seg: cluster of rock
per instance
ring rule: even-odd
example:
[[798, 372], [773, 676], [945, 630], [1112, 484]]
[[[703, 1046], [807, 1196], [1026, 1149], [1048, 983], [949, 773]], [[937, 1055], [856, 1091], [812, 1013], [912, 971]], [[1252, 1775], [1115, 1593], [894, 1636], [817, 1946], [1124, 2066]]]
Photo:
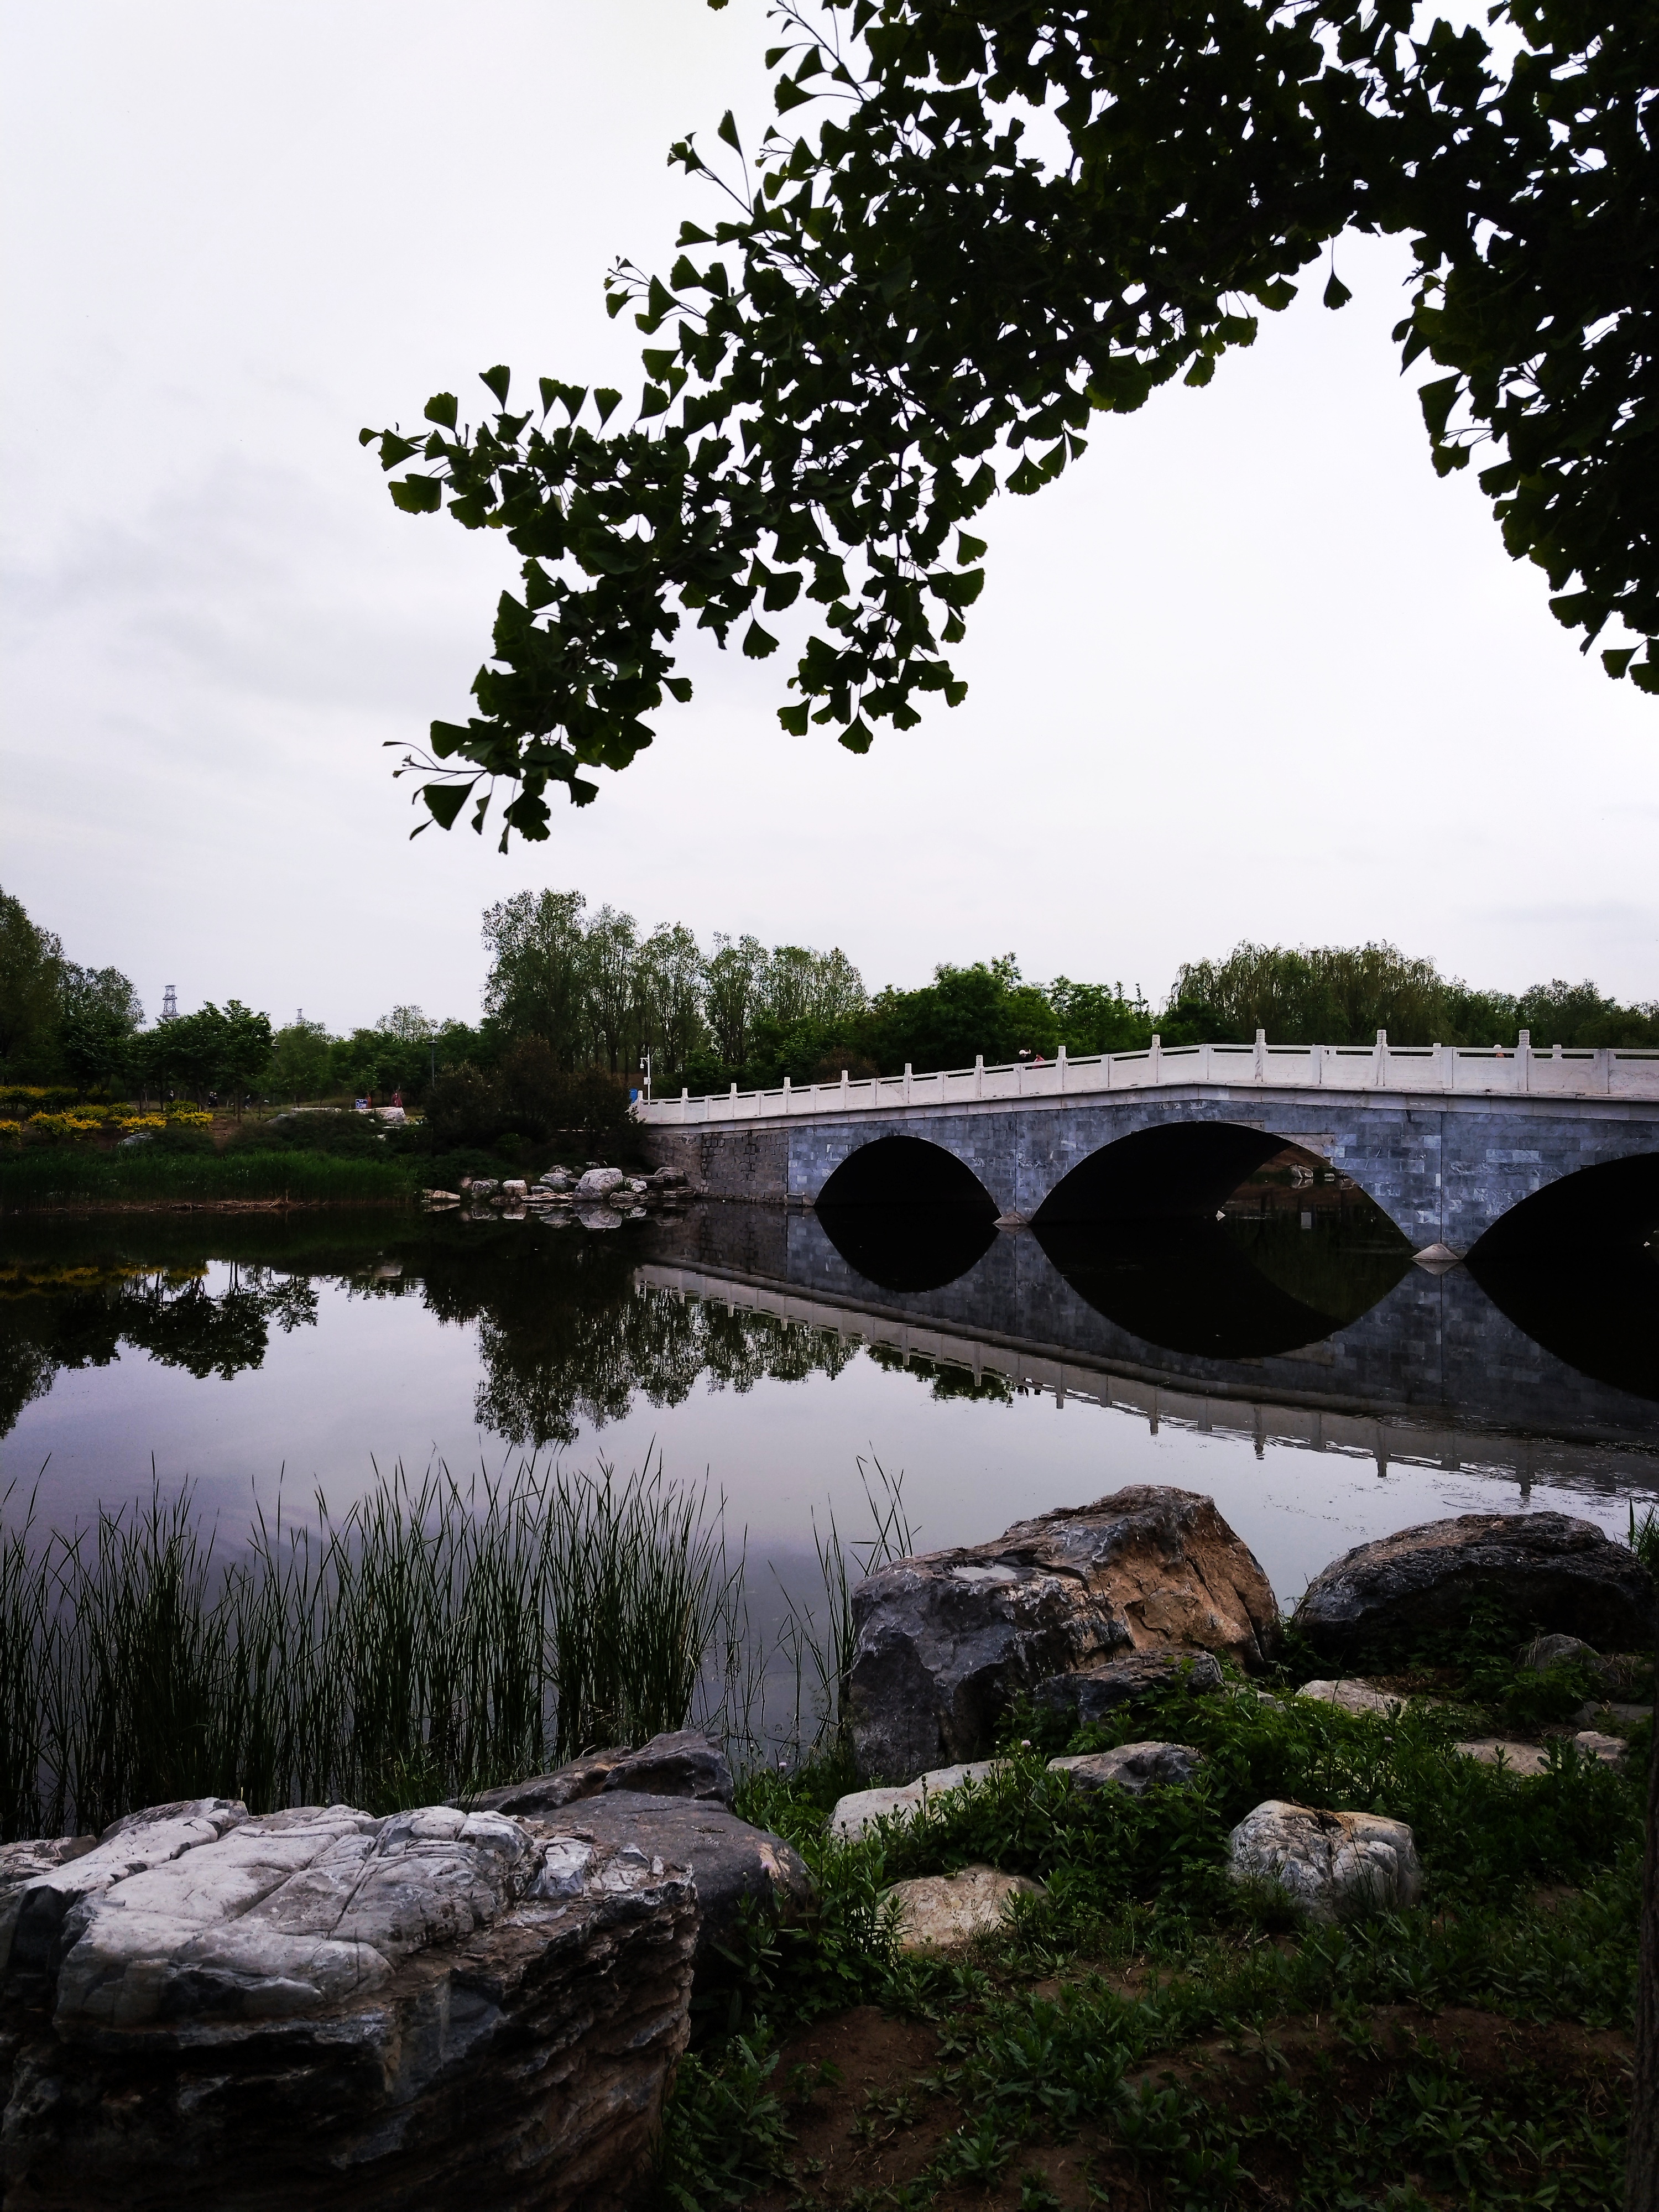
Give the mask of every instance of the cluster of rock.
[[553, 1226], [576, 1221], [593, 1231], [614, 1228], [625, 1219], [643, 1218], [653, 1204], [676, 1202], [689, 1194], [685, 1176], [678, 1168], [663, 1167], [647, 1176], [629, 1175], [621, 1170], [594, 1164], [579, 1176], [560, 1167], [549, 1170], [532, 1183], [522, 1179], [462, 1178], [457, 1191], [432, 1188], [421, 1194], [428, 1208], [435, 1210], [462, 1209], [462, 1218], [540, 1219]]
[[[7, 2212], [101, 2207], [234, 2212], [292, 2203], [380, 2212], [479, 2199], [512, 2212], [608, 2212], [641, 2175], [670, 2079], [701, 2008], [724, 2005], [740, 1918], [756, 1906], [787, 1922], [811, 1910], [811, 1878], [788, 1844], [738, 1819], [729, 1765], [702, 1736], [683, 1730], [450, 1804], [379, 1817], [339, 1804], [250, 1817], [241, 1803], [212, 1797], [135, 1813], [100, 1836], [22, 1842], [0, 1850], [0, 2192]], [[869, 1578], [855, 1594], [850, 1725], [866, 1788], [836, 1805], [832, 1827], [850, 1838], [879, 1819], [912, 1820], [947, 1792], [995, 1786], [990, 1743], [1016, 1697], [1089, 1721], [1172, 1685], [1221, 1694], [1224, 1659], [1248, 1674], [1272, 1656], [1279, 1618], [1261, 1568], [1205, 1497], [1140, 1486], [1015, 1526], [992, 1545], [902, 1560]], [[1555, 1515], [1468, 1516], [1358, 1547], [1316, 1579], [1296, 1618], [1332, 1664], [1455, 1621], [1475, 1593], [1493, 1595], [1547, 1631], [1528, 1656], [1540, 1668], [1571, 1662], [1611, 1692], [1626, 1677], [1579, 1636], [1649, 1649], [1655, 1594], [1638, 1563], [1589, 1524]], [[1409, 1828], [1367, 1813], [1267, 1800], [1232, 1830], [1231, 1869], [1322, 1921], [1417, 1902], [1423, 1880]], [[1039, 1884], [981, 1865], [891, 1888], [901, 1942], [913, 1948], [956, 1945], [994, 1927]], [[1191, 1745], [1150, 1741], [1048, 1762], [1070, 1790], [1136, 1796], [1203, 1785], [1204, 1758]], [[1389, 1716], [1400, 1703], [1383, 1684], [1334, 1674], [1300, 1693], [1352, 1711]], [[1517, 1766], [1531, 1747], [1469, 1742], [1460, 1749]], [[616, 1217], [627, 1178], [609, 1169], [595, 1200]], [[575, 1211], [588, 1177], [547, 1199]]]
[[[1012, 1705], [1021, 1696], [1084, 1724], [1182, 1682], [1194, 1692], [1219, 1691], [1224, 1658], [1249, 1673], [1271, 1656], [1281, 1629], [1278, 1609], [1259, 1564], [1206, 1498], [1182, 1491], [1140, 1486], [1012, 1527], [992, 1544], [902, 1559], [867, 1579], [854, 1594], [849, 1706], [855, 1762], [871, 1786], [841, 1800], [831, 1820], [836, 1832], [854, 1837], [880, 1819], [910, 1819], [945, 1792], [982, 1785], [996, 1769], [986, 1754]], [[1592, 1662], [1615, 1685], [1621, 1662], [1601, 1662], [1581, 1633], [1639, 1651], [1652, 1649], [1654, 1584], [1635, 1555], [1590, 1523], [1553, 1513], [1467, 1516], [1407, 1530], [1352, 1550], [1316, 1577], [1296, 1611], [1296, 1624], [1321, 1654], [1340, 1662], [1365, 1651], [1389, 1652], [1465, 1622], [1480, 1597], [1547, 1630], [1527, 1655], [1534, 1667]], [[1230, 1861], [1239, 1880], [1269, 1881], [1316, 1918], [1416, 1901], [1422, 1879], [1408, 1827], [1368, 1814], [1267, 1801], [1233, 1831]], [[895, 1887], [909, 1942], [959, 1941], [1004, 1910], [1017, 1891], [986, 1883], [990, 1869], [965, 1869], [963, 1876]], [[1082, 1789], [1189, 1786], [1199, 1772], [1200, 1754], [1187, 1745], [1146, 1743], [1049, 1764]], [[1356, 1713], [1390, 1716], [1405, 1701], [1370, 1681], [1338, 1678], [1307, 1685], [1301, 1694]], [[1640, 1709], [1589, 1705], [1578, 1717], [1577, 1752], [1608, 1762], [1623, 1756], [1623, 1740], [1587, 1723], [1635, 1721]], [[1456, 1746], [1465, 1755], [1536, 1774], [1547, 1757], [1542, 1747], [1481, 1739]]]
[[252, 1819], [240, 1802], [213, 1798], [149, 1808], [91, 1837], [15, 1844], [0, 1851], [0, 2191], [9, 2212], [33, 2208], [410, 2208], [480, 2200], [519, 2212], [620, 2205], [647, 2160], [673, 2066], [688, 2042], [695, 1991], [745, 1894], [796, 1912], [811, 1899], [806, 1869], [782, 1840], [747, 1827], [729, 1812], [730, 1771], [702, 1740], [681, 1735], [491, 1794], [496, 1802], [432, 1807], [379, 1819], [346, 1806], [302, 1808]]

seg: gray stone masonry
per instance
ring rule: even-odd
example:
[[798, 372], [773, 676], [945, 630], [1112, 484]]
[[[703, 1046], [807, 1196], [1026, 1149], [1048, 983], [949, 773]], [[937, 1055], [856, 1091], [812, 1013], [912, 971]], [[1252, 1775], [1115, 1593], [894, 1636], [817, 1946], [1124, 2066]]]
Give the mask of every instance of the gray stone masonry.
[[682, 1168], [693, 1188], [709, 1196], [814, 1206], [834, 1173], [860, 1149], [884, 1138], [907, 1135], [939, 1146], [971, 1170], [1002, 1214], [1031, 1219], [1071, 1171], [1126, 1138], [1172, 1126], [1248, 1130], [1305, 1150], [1352, 1180], [1419, 1249], [1443, 1243], [1462, 1253], [1523, 1200], [1579, 1170], [1659, 1154], [1659, 1102], [1512, 1097], [1426, 1097], [1386, 1091], [1239, 1091], [1196, 1085], [1109, 1096], [1050, 1097], [901, 1108], [892, 1112], [796, 1115], [770, 1125], [750, 1121], [678, 1128], [653, 1122], [639, 1133], [653, 1161]]

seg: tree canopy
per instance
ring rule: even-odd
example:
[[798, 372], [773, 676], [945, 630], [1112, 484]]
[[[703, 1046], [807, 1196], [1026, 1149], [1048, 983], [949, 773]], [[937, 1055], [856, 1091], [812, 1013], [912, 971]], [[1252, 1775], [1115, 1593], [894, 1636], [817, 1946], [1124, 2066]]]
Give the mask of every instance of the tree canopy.
[[[647, 714], [691, 690], [674, 656], [684, 618], [759, 659], [780, 647], [764, 621], [801, 602], [813, 613], [778, 719], [793, 734], [818, 725], [860, 753], [881, 723], [912, 726], [930, 694], [957, 704], [966, 692], [947, 657], [983, 584], [986, 542], [969, 532], [998, 490], [1030, 495], [1080, 458], [1096, 415], [1131, 412], [1172, 377], [1201, 387], [1347, 228], [1408, 236], [1415, 275], [1396, 337], [1404, 367], [1426, 353], [1443, 370], [1421, 392], [1432, 464], [1443, 474], [1479, 459], [1507, 550], [1545, 568], [1556, 617], [1602, 650], [1607, 672], [1659, 695], [1659, 566], [1651, 488], [1658, 473], [1659, 13], [1601, 0], [1502, 0], [1490, 13], [1504, 46], [1438, 19], [1413, 36], [1411, 0], [786, 0], [769, 61], [781, 123], [747, 152], [728, 112], [715, 157], [688, 136], [670, 157], [723, 194], [723, 218], [684, 225], [665, 277], [619, 263], [607, 280], [611, 313], [631, 308], [649, 343], [633, 422], [611, 429], [624, 396], [545, 377], [520, 409], [505, 365], [483, 373], [495, 410], [471, 426], [453, 394], [435, 394], [419, 431], [368, 430], [399, 508], [503, 531], [523, 559], [521, 594], [503, 593], [467, 724], [433, 723], [429, 755], [409, 757], [429, 821], [483, 823], [497, 782], [507, 787], [501, 836], [546, 836], [550, 786], [584, 805], [598, 789], [586, 768], [624, 769], [652, 739]], [[1334, 309], [1351, 296], [1332, 268], [1322, 297]]]

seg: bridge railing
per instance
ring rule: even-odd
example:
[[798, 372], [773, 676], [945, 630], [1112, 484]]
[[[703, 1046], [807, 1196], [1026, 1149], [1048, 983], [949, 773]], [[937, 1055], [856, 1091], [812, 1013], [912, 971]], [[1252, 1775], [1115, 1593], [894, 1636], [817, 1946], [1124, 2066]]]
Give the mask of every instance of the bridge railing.
[[1659, 1101], [1659, 1048], [1561, 1048], [1534, 1052], [1524, 1030], [1516, 1048], [1392, 1047], [1382, 1031], [1371, 1046], [1272, 1045], [1260, 1032], [1254, 1044], [1217, 1043], [1164, 1047], [1157, 1036], [1145, 1049], [1094, 1056], [1031, 1060], [925, 1073], [799, 1085], [760, 1091], [638, 1102], [635, 1117], [659, 1126], [717, 1124], [844, 1112], [870, 1112], [1163, 1087], [1289, 1089]]

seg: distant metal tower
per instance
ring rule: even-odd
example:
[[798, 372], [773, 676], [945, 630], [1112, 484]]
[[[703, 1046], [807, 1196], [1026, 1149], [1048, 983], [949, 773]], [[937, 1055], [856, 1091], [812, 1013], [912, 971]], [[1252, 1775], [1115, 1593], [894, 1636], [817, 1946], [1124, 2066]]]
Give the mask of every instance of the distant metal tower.
[[160, 1018], [164, 1022], [177, 1018], [179, 1012], [177, 1003], [176, 987], [170, 983], [164, 987], [164, 1000]]

